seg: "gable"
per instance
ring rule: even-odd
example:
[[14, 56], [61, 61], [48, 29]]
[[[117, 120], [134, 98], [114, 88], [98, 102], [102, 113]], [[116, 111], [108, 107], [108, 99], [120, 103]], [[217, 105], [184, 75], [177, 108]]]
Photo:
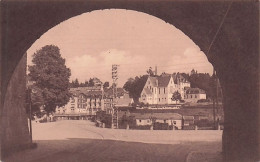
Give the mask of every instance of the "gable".
[[167, 87], [171, 78], [171, 76], [159, 76], [158, 79], [158, 86], [161, 87]]

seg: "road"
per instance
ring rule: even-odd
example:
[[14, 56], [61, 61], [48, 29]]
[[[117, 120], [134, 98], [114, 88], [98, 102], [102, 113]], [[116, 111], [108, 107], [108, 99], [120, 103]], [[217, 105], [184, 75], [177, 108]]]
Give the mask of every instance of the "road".
[[[49, 123], [33, 123], [33, 139], [39, 146], [35, 149], [22, 151], [14, 154], [6, 159], [5, 162], [11, 161], [14, 162], [66, 162], [104, 161], [174, 161], [179, 162], [190, 161], [194, 157], [199, 157], [208, 154], [215, 156], [221, 151], [221, 141], [222, 131], [180, 131], [164, 130], [160, 131], [156, 130], [122, 130], [102, 128], [96, 128], [92, 122], [83, 120], [81, 121], [71, 120], [69, 121], [61, 121]], [[210, 160], [215, 161], [218, 159], [214, 157]]]

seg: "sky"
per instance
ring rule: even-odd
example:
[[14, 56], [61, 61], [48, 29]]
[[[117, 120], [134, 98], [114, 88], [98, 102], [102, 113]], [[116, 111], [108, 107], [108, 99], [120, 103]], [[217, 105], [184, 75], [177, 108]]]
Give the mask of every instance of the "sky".
[[184, 72], [189, 73], [193, 68], [199, 72], [212, 74], [213, 68], [207, 59], [205, 55], [193, 41], [180, 30], [176, 28], [172, 25], [156, 17], [140, 12], [130, 10], [116, 9], [108, 9], [90, 12], [71, 18], [63, 22], [52, 28], [44, 34], [28, 49], [27, 54], [28, 65], [32, 64], [31, 60], [34, 53], [42, 48], [43, 46], [52, 44], [60, 47], [61, 56], [66, 59], [66, 66], [71, 69], [71, 75], [70, 80], [74, 80], [77, 78], [80, 82], [84, 82], [94, 77], [99, 78], [102, 82], [109, 81], [111, 86], [112, 81], [111, 72], [112, 64], [119, 64], [118, 73], [118, 85], [122, 87], [128, 78], [146, 74], [146, 70], [150, 67], [154, 69], [157, 65], [158, 74], [164, 72], [168, 73], [179, 72]]

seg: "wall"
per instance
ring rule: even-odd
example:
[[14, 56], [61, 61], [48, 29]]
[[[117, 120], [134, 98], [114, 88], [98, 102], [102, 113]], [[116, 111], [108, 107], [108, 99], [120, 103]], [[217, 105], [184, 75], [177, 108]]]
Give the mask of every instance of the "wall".
[[11, 152], [23, 149], [29, 146], [31, 142], [28, 127], [28, 121], [26, 113], [25, 105], [26, 89], [26, 55], [24, 55], [17, 66], [10, 81], [8, 86], [4, 104], [3, 109], [1, 116], [1, 141], [2, 153], [6, 155]]

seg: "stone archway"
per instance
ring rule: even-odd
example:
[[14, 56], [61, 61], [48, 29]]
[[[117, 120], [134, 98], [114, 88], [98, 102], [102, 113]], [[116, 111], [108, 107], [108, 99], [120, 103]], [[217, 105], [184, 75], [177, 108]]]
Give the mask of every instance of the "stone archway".
[[[18, 105], [21, 101], [11, 99], [15, 98], [15, 93], [7, 94], [16, 89], [6, 91], [9, 83], [11, 87], [19, 86], [20, 82], [13, 82], [10, 78], [18, 78], [22, 77], [15, 73], [15, 68], [28, 48], [32, 45], [32, 43], [48, 30], [63, 21], [83, 13], [95, 10], [114, 8], [135, 10], [155, 16], [173, 25], [181, 30], [187, 35], [207, 54], [208, 60], [212, 63], [216, 70], [223, 88], [225, 121], [225, 127], [223, 135], [223, 154], [225, 160], [257, 160], [259, 149], [259, 95], [258, 72], [259, 56], [259, 2], [233, 2], [230, 7], [230, 2], [221, 1], [217, 2], [178, 2], [174, 0], [168, 1], [136, 1], [93, 1], [85, 2], [81, 1], [73, 2], [68, 1], [64, 2], [58, 1], [49, 2], [45, 1], [37, 2], [1, 2], [1, 9], [2, 22], [1, 65], [1, 132], [3, 137], [7, 131], [12, 135], [16, 130], [15, 126], [20, 123], [13, 121], [10, 123], [11, 118], [10, 114], [18, 114], [17, 107], [7, 107], [8, 103], [14, 102]], [[1, 138], [2, 150], [5, 150], [5, 139]], [[18, 139], [17, 143], [7, 144], [11, 147], [21, 144]], [[11, 141], [20, 137], [17, 136], [10, 136]], [[225, 20], [222, 20], [227, 12]], [[220, 29], [222, 21], [224, 22]], [[9, 123], [9, 126], [4, 124]]]

